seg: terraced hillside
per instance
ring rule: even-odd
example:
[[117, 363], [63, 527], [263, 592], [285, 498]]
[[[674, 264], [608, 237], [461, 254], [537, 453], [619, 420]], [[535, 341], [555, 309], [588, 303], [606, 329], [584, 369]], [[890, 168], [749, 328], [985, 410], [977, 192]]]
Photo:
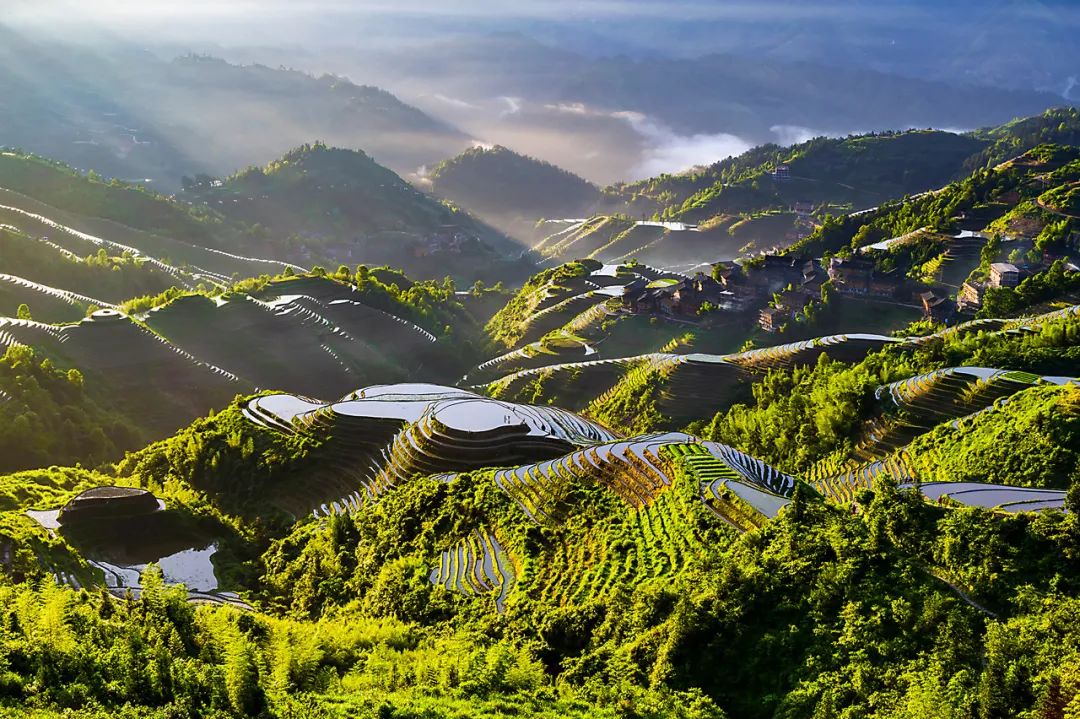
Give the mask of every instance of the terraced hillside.
[[49, 321], [74, 321], [82, 318], [90, 307], [107, 307], [131, 297], [162, 292], [183, 279], [162, 270], [151, 262], [137, 258], [130, 252], [109, 254], [108, 248], [82, 247], [83, 255], [79, 255], [44, 237], [33, 237], [10, 225], [0, 226], [0, 256], [3, 260], [3, 292], [0, 301], [0, 313], [14, 315], [19, 304], [27, 304], [32, 311], [36, 309], [38, 319]]
[[[656, 353], [630, 357], [550, 365], [511, 373], [487, 385], [485, 389], [496, 396], [511, 398], [527, 391], [542, 399], [568, 400], [582, 406], [591, 402], [589, 414], [608, 414], [614, 426], [619, 426], [645, 407], [650, 397], [661, 414], [651, 419], [665, 425], [684, 423], [704, 417], [739, 397], [737, 387], [750, 381], [756, 373], [814, 363], [823, 356], [839, 361], [856, 362], [871, 352], [902, 341], [890, 337], [858, 334], [833, 336], [725, 355]], [[626, 416], [616, 416], [619, 411], [614, 405], [630, 397], [640, 404], [625, 408]], [[910, 342], [914, 346], [929, 340], [921, 338]]]
[[[257, 427], [288, 436], [309, 437], [320, 442], [321, 461], [330, 465], [331, 473], [354, 483], [348, 495], [314, 502], [316, 513], [356, 512], [418, 476], [430, 476], [441, 482], [451, 482], [464, 473], [486, 472], [486, 467], [510, 465], [490, 474], [490, 479], [532, 522], [556, 527], [573, 515], [577, 484], [583, 482], [601, 488], [632, 508], [644, 512], [678, 481], [679, 466], [696, 479], [699, 498], [728, 524], [741, 529], [759, 526], [788, 503], [798, 480], [732, 448], [683, 433], [650, 434], [622, 440], [596, 424], [559, 409], [521, 405], [493, 400], [447, 386], [406, 384], [368, 387], [327, 406], [294, 395], [265, 395], [244, 404], [242, 414]], [[829, 497], [844, 502], [854, 499], [854, 485], [836, 477], [817, 483]], [[902, 488], [915, 488], [922, 483], [908, 474]], [[1042, 496], [1062, 503], [1062, 491]], [[540, 462], [517, 465], [522, 459], [546, 457]], [[989, 498], [998, 489], [984, 483]], [[1000, 490], [1024, 493], [1016, 487]], [[303, 492], [314, 493], [310, 482]], [[437, 576], [447, 577], [445, 566]]]
[[110, 407], [143, 427], [149, 437], [166, 435], [213, 407], [221, 407], [238, 393], [250, 392], [255, 386], [228, 371], [198, 359], [115, 310], [102, 309], [76, 324], [52, 325], [34, 321], [0, 318], [0, 346], [28, 345], [61, 367], [78, 369], [97, 392], [109, 396]]
[[356, 385], [370, 381], [402, 379], [430, 363], [434, 374], [440, 362], [448, 361], [434, 335], [411, 322], [366, 304], [354, 289], [328, 279], [309, 277], [274, 282], [253, 294], [234, 294], [221, 299], [191, 294], [149, 311], [144, 318], [148, 327], [189, 353], [225, 367], [261, 388], [293, 387], [312, 396], [335, 396]]
[[[657, 352], [641, 355], [549, 364], [542, 361], [538, 366], [512, 371], [482, 386], [485, 392], [502, 399], [556, 402], [582, 411], [611, 427], [640, 431], [677, 428], [707, 417], [745, 399], [748, 384], [768, 372], [812, 365], [822, 358], [853, 364], [882, 349], [893, 348], [901, 353], [913, 352], [949, 339], [959, 340], [965, 337], [1018, 337], [1080, 312], [1080, 305], [1016, 320], [974, 320], [929, 335], [903, 338], [869, 334], [835, 335], [723, 355], [699, 353], [678, 354]], [[868, 426], [863, 451], [874, 453], [877, 443], [886, 448], [906, 443], [907, 434], [917, 431], [924, 421], [932, 425], [945, 418], [953, 419], [978, 410], [1039, 378], [1020, 372], [960, 368], [936, 371], [930, 377], [916, 377], [897, 383], [897, 399], [905, 394], [905, 388], [928, 388], [936, 378], [960, 383], [956, 403], [921, 420], [880, 418]], [[493, 359], [483, 370], [511, 368], [521, 351]], [[881, 395], [891, 394], [889, 388], [882, 388]]]
[[[223, 407], [235, 394], [291, 386], [313, 397], [335, 397], [368, 382], [401, 381], [420, 371], [447, 382], [460, 374], [465, 344], [476, 330], [475, 321], [456, 303], [435, 299], [435, 306], [426, 305], [425, 287], [413, 286], [414, 305], [386, 293], [385, 286], [372, 279], [362, 287], [355, 282], [318, 275], [295, 275], [249, 282], [247, 290], [223, 294], [168, 292], [147, 309], [135, 301], [137, 313], [130, 316], [108, 306], [78, 321], [96, 301], [34, 284], [29, 289], [54, 300], [58, 308], [36, 301], [32, 307], [64, 314], [54, 319], [74, 321], [70, 324], [54, 324], [24, 319], [0, 319], [0, 347], [18, 344], [30, 346], [59, 367], [79, 370], [100, 400], [146, 430], [146, 438], [161, 438], [211, 409]], [[439, 328], [442, 321], [454, 325], [459, 335], [447, 342], [420, 326], [417, 320]], [[26, 289], [20, 279], [9, 282], [18, 290]], [[439, 289], [444, 299], [453, 293]]]
[[540, 226], [541, 239], [533, 245], [532, 250], [551, 262], [577, 257], [585, 257], [608, 263], [618, 263], [633, 259], [663, 267], [693, 268], [710, 262], [738, 257], [740, 248], [754, 237], [737, 237], [728, 231], [731, 223], [701, 227], [694, 224], [628, 219], [623, 216], [599, 215], [584, 219], [549, 220]]
[[[231, 507], [249, 519], [272, 508], [296, 519], [308, 514], [359, 522], [416, 493], [456, 504], [458, 491], [469, 492], [475, 504], [461, 520], [440, 528], [426, 555], [432, 563], [423, 571], [430, 584], [506, 614], [539, 600], [569, 606], [586, 598], [605, 596], [620, 585], [675, 579], [705, 541], [766, 527], [794, 503], [801, 506], [816, 496], [807, 484], [731, 447], [679, 432], [620, 438], [599, 425], [564, 410], [496, 401], [456, 388], [427, 384], [368, 386], [327, 405], [298, 395], [264, 394], [240, 401], [175, 438], [126, 459], [117, 479], [100, 478], [96, 482], [139, 482], [168, 497], [186, 485], [205, 493], [218, 512]], [[914, 477], [899, 485], [899, 490], [917, 490], [930, 502], [996, 508], [1009, 512], [1062, 508], [1065, 491], [972, 482], [923, 482]], [[832, 477], [815, 484], [828, 499], [845, 505], [874, 484]], [[268, 557], [266, 582], [298, 600], [286, 587], [293, 559]], [[212, 465], [197, 457], [162, 463], [166, 456], [194, 443], [209, 453], [214, 432], [223, 439]], [[93, 583], [95, 568], [122, 578], [131, 574], [125, 566], [96, 560], [70, 577]], [[214, 600], [220, 582], [209, 579], [200, 600]], [[54, 516], [41, 511], [33, 517], [55, 532]], [[202, 556], [209, 557], [230, 534], [219, 526], [217, 543]], [[529, 528], [543, 528], [547, 540], [537, 546]], [[237, 468], [256, 459], [264, 468]], [[86, 478], [71, 486], [86, 489]], [[236, 601], [226, 592], [219, 601]]]
[[1064, 377], [1042, 377], [1024, 372], [975, 367], [957, 367], [937, 370], [879, 388], [876, 396], [883, 406], [883, 416], [868, 433], [866, 440], [859, 448], [859, 455], [867, 459], [883, 456], [909, 444], [914, 437], [944, 422], [958, 422], [967, 417], [991, 409], [1013, 395], [1037, 384], [1063, 385], [1077, 380]]
[[[856, 459], [841, 469], [824, 464], [813, 468], [811, 475], [819, 477], [815, 484], [824, 494], [850, 502], [860, 489], [870, 488], [884, 476], [923, 483], [936, 490], [931, 499], [971, 491], [971, 499], [1016, 511], [1039, 507], [1075, 464], [1073, 440], [1080, 379], [1071, 377], [1040, 377], [1026, 373], [975, 368], [951, 368], [884, 387], [878, 392], [889, 397], [885, 402], [900, 408], [870, 421], [867, 436], [856, 452]], [[995, 480], [1022, 476], [1026, 487], [1009, 492], [985, 489], [983, 479]]]
[[299, 270], [297, 265], [229, 252], [245, 244], [236, 227], [223, 226], [220, 215], [199, 213], [189, 207], [134, 187], [109, 184], [39, 157], [3, 152], [0, 156], [0, 225], [42, 242], [64, 255], [85, 258], [105, 249], [107, 256], [126, 257], [143, 262], [148, 270], [165, 274], [170, 283], [194, 287], [197, 283], [222, 284], [237, 276], [252, 276], [268, 272], [277, 273], [288, 267]]
[[[733, 582], [741, 593], [749, 582], [769, 582], [794, 545], [820, 548], [812, 561], [799, 550], [799, 572], [810, 572], [864, 533], [859, 558], [890, 548], [874, 581], [893, 588], [914, 581], [929, 597], [981, 622], [1005, 608], [1014, 582], [1049, 581], [1040, 570], [998, 580], [967, 573], [950, 552], [972, 551], [1023, 530], [1017, 553], [1044, 553], [1073, 517], [1067, 491], [1077, 460], [1079, 389], [1060, 376], [962, 366], [910, 373], [870, 394], [876, 415], [920, 430], [902, 453], [880, 445], [876, 467], [792, 472], [729, 444], [685, 431], [625, 433], [604, 419], [612, 408], [641, 412], [618, 398], [645, 397], [666, 408], [696, 404], [695, 412], [715, 411], [729, 394], [810, 368], [888, 367], [898, 373], [946, 358], [1007, 347], [1017, 364], [1040, 357], [1039, 342], [1053, 342], [1057, 361], [1076, 362], [1076, 333], [1062, 328], [1080, 318], [1078, 307], [1024, 320], [977, 321], [923, 337], [837, 336], [720, 356], [659, 353], [625, 363], [618, 390], [579, 415], [560, 407], [493, 399], [459, 387], [421, 383], [381, 384], [343, 392], [337, 402], [269, 391], [237, 399], [169, 439], [137, 452], [99, 475], [78, 468], [0, 477], [0, 557], [7, 545], [17, 572], [49, 572], [59, 584], [155, 598], [161, 584], [186, 583], [188, 600], [306, 618], [353, 607], [425, 626], [451, 627], [464, 620], [540, 627], [535, 640], [550, 656], [580, 656], [628, 612], [639, 628], [623, 628], [648, 667], [667, 666], [649, 637], [670, 635], [684, 591], [712, 592], [710, 581]], [[195, 325], [227, 335], [258, 323], [246, 313], [323, 332], [322, 342], [344, 361], [348, 337], [375, 325], [370, 306], [353, 316], [353, 302], [371, 301], [359, 288], [324, 276], [267, 281], [243, 296], [187, 296], [148, 313], [145, 322], [168, 332], [195, 306]], [[53, 333], [60, 349], [79, 340], [75, 328], [110, 327], [112, 344], [124, 341], [121, 331], [151, 333], [114, 312], [103, 311], [84, 323], [59, 329], [27, 321], [8, 326], [14, 334]], [[850, 391], [842, 375], [834, 372], [823, 381], [838, 396], [807, 391], [799, 402], [823, 402], [813, 424], [829, 425], [828, 409]], [[557, 306], [558, 286], [589, 278], [587, 264], [581, 272], [553, 273], [534, 289], [536, 306]], [[768, 617], [801, 583], [785, 580], [741, 612]], [[413, 353], [439, 343], [413, 325], [398, 321], [381, 328], [390, 343], [413, 337]], [[795, 606], [784, 605], [776, 624], [784, 635], [812, 636], [818, 623], [802, 627]], [[308, 343], [293, 355], [322, 376], [333, 369]], [[729, 557], [761, 552], [762, 562], [744, 575]], [[83, 506], [107, 513], [111, 524], [82, 525]], [[712, 604], [696, 621], [730, 621]], [[265, 372], [285, 357], [266, 350]], [[998, 538], [972, 544], [968, 535], [984, 532]], [[161, 564], [161, 575], [140, 571], [150, 560]], [[219, 350], [223, 358], [243, 356], [236, 347]], [[744, 618], [729, 620], [741, 631], [752, 625]], [[148, 539], [135, 552], [128, 538]]]
[[668, 352], [689, 344], [702, 349], [737, 347], [741, 343], [745, 328], [737, 321], [698, 322], [694, 317], [658, 318], [647, 313], [636, 313], [626, 310], [624, 296], [629, 292], [669, 287], [692, 279], [675, 272], [660, 270], [640, 263], [602, 264], [593, 260], [580, 260], [543, 271], [534, 276], [487, 324], [486, 330], [495, 347], [491, 352], [495, 355], [473, 368], [461, 382], [471, 386], [480, 386], [514, 376], [530, 380], [570, 361], [591, 372], [615, 369], [621, 358], [659, 351]]

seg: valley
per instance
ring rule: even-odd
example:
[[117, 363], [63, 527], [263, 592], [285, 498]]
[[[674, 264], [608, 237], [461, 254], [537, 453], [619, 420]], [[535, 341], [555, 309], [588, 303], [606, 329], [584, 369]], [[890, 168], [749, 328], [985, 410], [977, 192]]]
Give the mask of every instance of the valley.
[[[384, 18], [348, 29], [371, 44], [313, 51], [233, 45], [162, 58], [180, 44], [53, 43], [0, 27], [0, 115], [0, 557], [0, 715], [21, 719], [593, 717], [625, 718], [1068, 719], [1080, 701], [1080, 111], [1050, 105], [1046, 90], [955, 84], [867, 67], [749, 56], [595, 56], [510, 33], [409, 38], [414, 55], [391, 53], [376, 33]], [[735, 129], [765, 143], [676, 173], [629, 174], [664, 147], [641, 145], [648, 132], [701, 142]], [[329, 58], [366, 58], [402, 96], [337, 75], [246, 63], [276, 51], [312, 69]], [[791, 106], [822, 122], [841, 113], [878, 130], [809, 139], [778, 124]], [[903, 105], [913, 118], [953, 118], [979, 130], [879, 129]], [[255, 34], [287, 9], [276, 5], [250, 21]]]

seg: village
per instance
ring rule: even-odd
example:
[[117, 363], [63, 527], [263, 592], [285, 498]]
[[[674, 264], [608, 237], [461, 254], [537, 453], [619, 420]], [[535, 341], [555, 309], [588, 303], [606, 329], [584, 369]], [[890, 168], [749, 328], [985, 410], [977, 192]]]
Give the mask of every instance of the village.
[[926, 227], [902, 237], [861, 248], [858, 252], [822, 258], [799, 257], [775, 253], [711, 265], [711, 272], [698, 271], [694, 276], [681, 279], [638, 280], [625, 287], [621, 299], [622, 308], [629, 313], [650, 315], [672, 321], [710, 325], [726, 322], [755, 322], [763, 332], [778, 333], [795, 321], [806, 320], [819, 308], [837, 296], [870, 304], [898, 306], [920, 312], [924, 320], [947, 325], [975, 317], [988, 290], [1016, 287], [1027, 277], [1047, 268], [1055, 258], [1034, 251], [1031, 240], [1008, 239], [1009, 260], [990, 263], [988, 271], [977, 279], [972, 271], [979, 265], [979, 252], [988, 238], [971, 230], [942, 238], [944, 260], [954, 261], [965, 276], [956, 285], [938, 280], [912, 279], [908, 263], [895, 264], [895, 256], [903, 257], [901, 242], [916, 241], [927, 236]]

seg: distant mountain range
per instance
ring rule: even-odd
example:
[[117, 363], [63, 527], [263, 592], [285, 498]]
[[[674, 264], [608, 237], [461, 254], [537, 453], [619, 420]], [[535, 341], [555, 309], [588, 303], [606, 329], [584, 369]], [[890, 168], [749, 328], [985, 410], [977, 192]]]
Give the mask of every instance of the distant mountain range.
[[[247, 165], [262, 165], [297, 145], [321, 140], [332, 146], [360, 149], [402, 175], [460, 153], [477, 141], [502, 145], [559, 165], [596, 184], [626, 181], [716, 161], [763, 143], [787, 144], [817, 135], [919, 127], [970, 129], [1035, 114], [1062, 101], [1067, 77], [997, 88], [963, 72], [924, 75], [900, 72], [895, 63], [867, 61], [863, 54], [888, 54], [881, 46], [846, 59], [782, 48], [782, 21], [760, 45], [716, 42], [709, 52], [687, 57], [679, 51], [624, 54], [584, 53], [566, 49], [576, 43], [548, 44], [520, 31], [486, 33], [482, 29], [436, 38], [406, 37], [400, 42], [346, 50], [265, 45], [257, 50], [204, 45], [214, 56], [116, 41], [96, 48], [0, 28], [0, 94], [0, 145], [27, 149], [112, 177], [142, 182], [148, 179], [167, 192], [175, 190], [182, 175], [222, 175]], [[283, 62], [307, 69], [312, 74], [286, 69]]]
[[[402, 48], [357, 48], [336, 52], [332, 48], [295, 62], [339, 67], [357, 77], [375, 78], [402, 97], [479, 138], [548, 160], [601, 184], [714, 161], [765, 142], [785, 144], [821, 134], [842, 135], [888, 129], [983, 127], [1034, 114], [1064, 101], [1060, 93], [1028, 86], [994, 87], [963, 75], [911, 76], [869, 61], [832, 61], [806, 53], [789, 54], [745, 43], [713, 42], [709, 51], [685, 57], [676, 44], [631, 55], [577, 52], [538, 41], [522, 30], [484, 35], [472, 32], [434, 40], [406, 40]], [[571, 28], [566, 36], [603, 30]]]
[[110, 177], [141, 182], [148, 181], [166, 191], [177, 189], [181, 176], [202, 173], [221, 175], [250, 164], [260, 165], [293, 147], [318, 138], [342, 147], [363, 147], [384, 163], [404, 173], [454, 153], [468, 145], [469, 137], [375, 87], [359, 86], [339, 77], [313, 75], [262, 66], [237, 66], [209, 57], [189, 55], [170, 62], [161, 60], [148, 51], [124, 46], [96, 49], [28, 38], [0, 25], [0, 144], [43, 154]]
[[[758, 247], [782, 246], [797, 229], [798, 215], [840, 213], [872, 207], [889, 200], [936, 189], [979, 168], [1005, 161], [1042, 143], [1080, 143], [1080, 110], [1057, 107], [1042, 114], [967, 133], [915, 130], [833, 138], [822, 137], [789, 146], [767, 144], [688, 173], [663, 175], [632, 183], [618, 183], [599, 190], [581, 178], [502, 148], [469, 151], [438, 166], [430, 176], [433, 192], [450, 198], [525, 242], [536, 243], [542, 253], [568, 259], [601, 251], [600, 259], [623, 260], [646, 248], [653, 262], [664, 256], [688, 263], [712, 247], [719, 256], [731, 256], [749, 242]], [[539, 219], [591, 218], [588, 222], [536, 226]], [[675, 232], [677, 223], [700, 225], [704, 233]], [[634, 224], [642, 220], [665, 221], [671, 226]]]

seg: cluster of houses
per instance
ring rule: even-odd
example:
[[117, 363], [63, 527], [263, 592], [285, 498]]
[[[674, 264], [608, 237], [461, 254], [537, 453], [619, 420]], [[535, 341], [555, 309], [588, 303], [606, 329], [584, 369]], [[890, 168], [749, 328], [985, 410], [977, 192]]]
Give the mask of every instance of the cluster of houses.
[[439, 229], [413, 245], [412, 252], [415, 257], [423, 257], [438, 253], [460, 254], [478, 243], [477, 238], [469, 233], [462, 231], [457, 225], [443, 225]]
[[956, 309], [947, 292], [928, 288], [924, 285], [911, 281], [898, 271], [884, 272], [877, 269], [873, 259], [858, 256], [847, 258], [831, 258], [828, 271], [837, 292], [842, 295], [862, 297], [913, 305], [921, 308], [924, 317], [936, 322], [945, 322], [952, 317]]
[[638, 279], [624, 287], [622, 300], [625, 308], [636, 314], [649, 314], [688, 319], [697, 318], [706, 310], [712, 309], [736, 312], [746, 308], [740, 305], [741, 298], [725, 288], [722, 283], [702, 272], [693, 277], [680, 280], [654, 280]]
[[636, 314], [648, 314], [695, 321], [750, 312], [766, 303], [780, 293], [781, 303], [762, 313], [775, 319], [777, 329], [785, 320], [783, 312], [797, 313], [809, 302], [820, 297], [822, 283], [827, 278], [817, 261], [806, 262], [776, 255], [765, 255], [746, 268], [730, 267], [721, 263], [714, 266], [712, 276], [700, 272], [691, 278], [675, 280], [638, 280], [624, 287], [622, 298], [624, 308]]
[[957, 304], [958, 309], [962, 311], [974, 310], [981, 307], [986, 288], [1012, 288], [1018, 286], [1021, 280], [1021, 270], [1012, 263], [1002, 262], [991, 263], [988, 279], [984, 282], [976, 282], [968, 281], [963, 284], [958, 295]]
[[650, 314], [689, 321], [714, 320], [724, 317], [746, 316], [756, 311], [759, 327], [770, 332], [778, 331], [802, 313], [807, 313], [807, 306], [822, 299], [822, 285], [828, 281], [831, 294], [890, 303], [921, 309], [924, 317], [936, 322], [951, 322], [958, 312], [968, 312], [980, 308], [986, 288], [1010, 288], [1018, 286], [1025, 275], [1025, 270], [1009, 262], [995, 262], [990, 266], [988, 278], [983, 282], [965, 281], [954, 302], [947, 289], [931, 287], [908, 278], [902, 270], [882, 271], [871, 257], [863, 255], [832, 257], [826, 261], [799, 259], [777, 254], [766, 254], [750, 259], [743, 267], [714, 264], [711, 276], [700, 272], [691, 278], [651, 280], [640, 279], [623, 288], [622, 302], [625, 309], [637, 314]]
[[873, 259], [857, 256], [851, 257], [834, 257], [829, 260], [828, 275], [839, 293], [855, 296], [885, 299], [894, 299], [903, 293], [907, 280], [895, 272], [882, 272], [877, 270]]

